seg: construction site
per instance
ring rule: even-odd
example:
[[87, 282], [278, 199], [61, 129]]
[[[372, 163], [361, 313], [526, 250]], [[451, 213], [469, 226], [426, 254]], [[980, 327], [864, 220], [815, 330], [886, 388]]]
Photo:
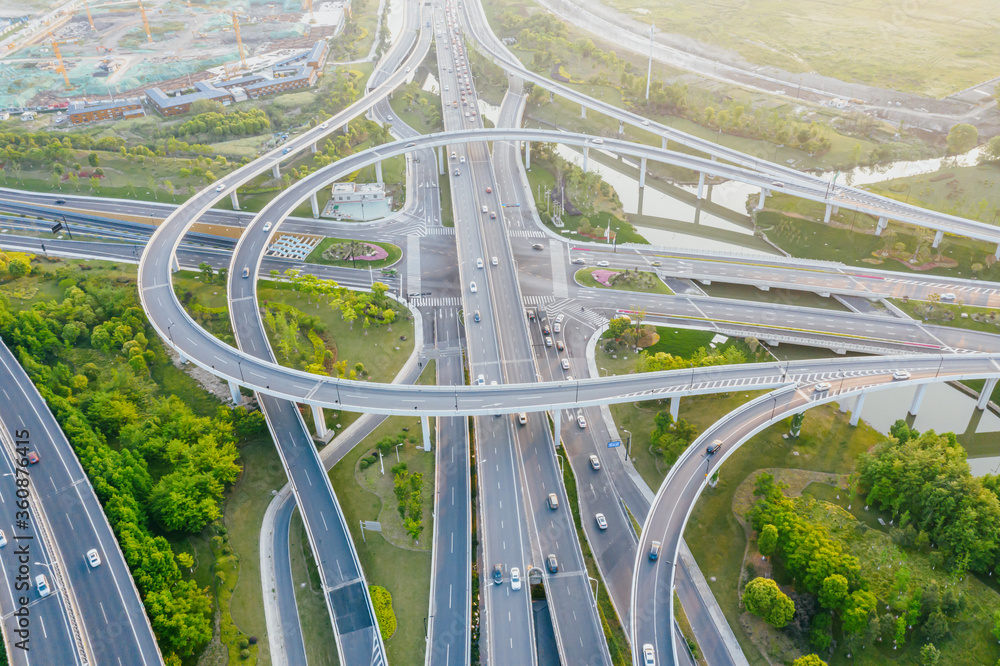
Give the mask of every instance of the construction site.
[[318, 41], [338, 36], [351, 16], [351, 0], [304, 0], [229, 2], [206, 0], [134, 0], [128, 1], [72, 0], [44, 6], [32, 1], [24, 5], [25, 16], [18, 16], [8, 7], [0, 30], [0, 109], [67, 106], [70, 100], [140, 97], [152, 87], [168, 92], [250, 76], [269, 77], [274, 70], [280, 77], [284, 63], [295, 54], [312, 49]]

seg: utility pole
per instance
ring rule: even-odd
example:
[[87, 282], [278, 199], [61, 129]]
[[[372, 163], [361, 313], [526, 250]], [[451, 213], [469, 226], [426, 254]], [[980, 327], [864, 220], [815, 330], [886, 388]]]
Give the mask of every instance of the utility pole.
[[650, 26], [649, 34], [650, 36], [650, 46], [649, 61], [647, 73], [647, 80], [645, 96], [646, 101], [648, 102], [650, 90], [651, 74], [653, 50], [653, 38], [655, 31], [655, 23]]

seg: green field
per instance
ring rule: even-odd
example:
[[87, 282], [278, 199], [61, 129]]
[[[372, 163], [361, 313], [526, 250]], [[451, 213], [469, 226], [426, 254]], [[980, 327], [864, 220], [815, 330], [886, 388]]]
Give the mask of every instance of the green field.
[[626, 281], [622, 280], [616, 283], [606, 285], [597, 281], [592, 274], [595, 270], [616, 270], [613, 266], [606, 269], [592, 267], [581, 269], [575, 274], [575, 280], [583, 286], [594, 288], [667, 295], [673, 295], [673, 291], [652, 272], [640, 272]]
[[[651, 3], [640, 0], [602, 0], [640, 22], [654, 22], [658, 27], [734, 51], [752, 63], [783, 68], [791, 72], [815, 72], [847, 81], [941, 97], [995, 77], [1000, 65], [1000, 45], [990, 38], [992, 31], [987, 17], [996, 17], [996, 4], [990, 0], [968, 0], [962, 3], [934, 0], [905, 4], [889, 0], [843, 3], [814, 2], [789, 4], [780, 0], [723, 0], [709, 4], [670, 0]], [[863, 45], [863, 57], [859, 57], [858, 45]]]

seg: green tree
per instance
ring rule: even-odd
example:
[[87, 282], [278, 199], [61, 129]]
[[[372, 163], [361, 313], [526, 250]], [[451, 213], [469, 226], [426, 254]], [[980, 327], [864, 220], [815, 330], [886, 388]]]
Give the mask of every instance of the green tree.
[[941, 658], [941, 652], [935, 647], [933, 643], [928, 643], [923, 646], [920, 651], [920, 656], [921, 666], [937, 666]]
[[202, 278], [207, 285], [213, 281], [214, 269], [206, 262], [201, 262], [198, 267], [201, 272]]
[[92, 152], [87, 155], [87, 159], [90, 166], [95, 168], [99, 166], [99, 158], [96, 152]]
[[824, 607], [830, 609], [835, 609], [840, 608], [848, 592], [848, 582], [846, 578], [839, 574], [834, 574], [824, 579], [818, 597], [819, 603]]
[[978, 141], [979, 136], [977, 128], [971, 124], [961, 123], [953, 126], [949, 132], [947, 138], [948, 150], [950, 154], [961, 154], [967, 152], [976, 146]]
[[792, 416], [790, 427], [790, 436], [794, 438], [798, 437], [801, 431], [801, 427], [805, 418], [805, 412], [798, 412]]
[[778, 537], [778, 531], [776, 526], [771, 524], [766, 524], [761, 530], [758, 537], [758, 548], [762, 555], [771, 556], [774, 552], [777, 545]]
[[875, 596], [870, 592], [863, 590], [856, 590], [844, 600], [845, 609], [842, 615], [843, 621], [843, 628], [846, 633], [861, 633], [867, 628], [869, 616], [874, 610], [877, 604]]
[[762, 618], [776, 628], [781, 628], [788, 624], [794, 615], [795, 609], [794, 602], [778, 588], [777, 584], [771, 579], [758, 577], [750, 581], [745, 588], [742, 600], [748, 611]]
[[799, 657], [792, 662], [792, 666], [827, 666], [827, 663], [821, 659], [817, 654], [810, 654]]

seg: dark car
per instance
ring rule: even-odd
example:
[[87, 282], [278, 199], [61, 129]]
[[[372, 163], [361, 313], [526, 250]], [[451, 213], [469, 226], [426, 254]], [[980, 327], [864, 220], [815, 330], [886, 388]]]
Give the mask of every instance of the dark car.
[[707, 454], [711, 455], [717, 452], [721, 448], [722, 444], [722, 440], [714, 440], [707, 448]]
[[56, 201], [55, 199], [55, 204], [62, 205], [66, 203], [66, 200], [62, 199], [57, 199]]
[[494, 565], [493, 570], [493, 580], [495, 584], [501, 584], [503, 581], [502, 565], [498, 563]]
[[548, 335], [551, 333], [550, 326], [546, 323], [542, 325], [542, 330], [543, 334]]
[[557, 573], [558, 569], [558, 563], [555, 554], [549, 554], [547, 558], [547, 566], [551, 574]]

